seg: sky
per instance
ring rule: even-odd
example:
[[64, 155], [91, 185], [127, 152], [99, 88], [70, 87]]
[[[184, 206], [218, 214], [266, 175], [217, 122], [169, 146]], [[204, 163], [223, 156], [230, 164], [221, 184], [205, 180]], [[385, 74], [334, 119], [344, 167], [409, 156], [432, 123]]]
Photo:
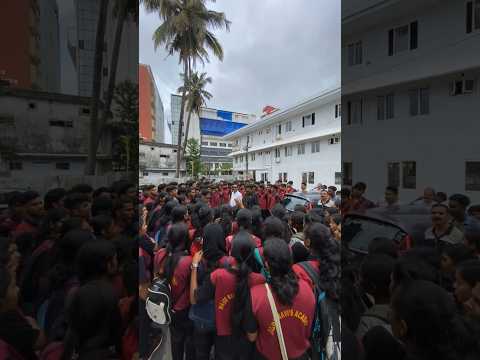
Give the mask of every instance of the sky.
[[[340, 86], [340, 63], [341, 1], [335, 0], [217, 0], [216, 3], [208, 2], [208, 7], [213, 10], [224, 12], [228, 20], [232, 22], [230, 31], [214, 30], [223, 47], [224, 57], [223, 63], [212, 56], [205, 66], [197, 65], [197, 72], [206, 72], [212, 79], [212, 83], [206, 88], [213, 96], [206, 106], [231, 111], [260, 115], [265, 105], [270, 105], [283, 109], [301, 100], [325, 90]], [[147, 14], [142, 7], [140, 11], [139, 50], [140, 63], [150, 64], [165, 110], [165, 119], [170, 118], [170, 94], [175, 92], [181, 84], [179, 73], [183, 70], [178, 63], [178, 56], [169, 56], [163, 48], [154, 49], [152, 35], [161, 22], [157, 14]]]

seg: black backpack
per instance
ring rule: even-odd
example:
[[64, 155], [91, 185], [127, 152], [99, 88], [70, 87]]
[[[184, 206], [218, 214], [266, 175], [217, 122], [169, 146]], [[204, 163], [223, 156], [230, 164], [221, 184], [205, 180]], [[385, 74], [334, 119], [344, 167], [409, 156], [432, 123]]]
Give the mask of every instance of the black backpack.
[[157, 324], [164, 325], [169, 325], [171, 322], [173, 301], [172, 303], [171, 287], [167, 278], [158, 278], [153, 281], [152, 285], [148, 288], [148, 296], [146, 300], [146, 309], [147, 313], [151, 320]]
[[[311, 344], [311, 360], [317, 360], [330, 359], [334, 360], [338, 358], [339, 354], [341, 338], [340, 321], [338, 311], [338, 307], [335, 301], [329, 298], [326, 293], [321, 287], [319, 274], [313, 268], [309, 262], [305, 261], [297, 264], [308, 274], [314, 285], [314, 293], [316, 301], [315, 314], [313, 319], [311, 336], [310, 340]], [[333, 351], [328, 351], [327, 347], [328, 341], [331, 336], [334, 346]]]

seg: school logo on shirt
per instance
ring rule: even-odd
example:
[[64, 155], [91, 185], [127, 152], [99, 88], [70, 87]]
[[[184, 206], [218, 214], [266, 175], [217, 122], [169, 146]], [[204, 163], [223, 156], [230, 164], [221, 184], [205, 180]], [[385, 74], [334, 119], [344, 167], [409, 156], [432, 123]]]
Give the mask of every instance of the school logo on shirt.
[[234, 293], [230, 293], [226, 295], [218, 302], [218, 310], [222, 311], [225, 307], [234, 297]]
[[[306, 328], [308, 325], [308, 321], [309, 323], [308, 317], [306, 314], [300, 311], [292, 309], [287, 309], [280, 312], [279, 311], [279, 316], [280, 320], [290, 317], [299, 320]], [[267, 330], [272, 336], [275, 332], [276, 328], [275, 323], [273, 320]]]

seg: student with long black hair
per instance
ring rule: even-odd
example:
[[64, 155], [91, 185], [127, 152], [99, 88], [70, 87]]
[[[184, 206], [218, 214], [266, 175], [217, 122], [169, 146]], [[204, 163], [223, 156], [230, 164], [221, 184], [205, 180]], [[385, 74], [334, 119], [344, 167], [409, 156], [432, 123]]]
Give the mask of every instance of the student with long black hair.
[[182, 223], [171, 225], [167, 235], [167, 258], [165, 262], [164, 271], [165, 276], [171, 286], [172, 304], [173, 313], [172, 322], [170, 326], [172, 346], [172, 354], [173, 360], [183, 360], [185, 355], [187, 360], [194, 360], [194, 346], [192, 338], [193, 329], [193, 325], [188, 316], [190, 304], [189, 290], [190, 288], [190, 267], [192, 263], [192, 258], [187, 251], [188, 237], [188, 227]]
[[216, 333], [215, 328], [215, 305], [212, 298], [211, 301], [197, 304], [196, 301], [195, 291], [209, 277], [211, 273], [217, 269], [222, 267], [226, 268], [231, 261], [227, 254], [225, 247], [225, 237], [222, 227], [218, 224], [208, 224], [203, 231], [202, 251], [198, 252], [193, 258], [192, 264], [198, 264], [198, 268], [192, 272], [190, 287], [190, 301], [192, 305], [190, 312], [190, 318], [193, 317], [194, 327], [194, 339], [196, 354], [196, 360], [208, 360], [210, 357], [211, 350], [214, 345]]
[[[236, 220], [237, 226], [239, 231], [246, 231], [251, 234], [253, 242], [256, 248], [260, 248], [262, 245], [261, 239], [251, 233], [252, 223], [252, 212], [248, 209], [240, 209], [236, 215]], [[226, 237], [225, 241], [226, 243], [227, 253], [231, 253], [232, 248], [232, 244], [234, 236], [232, 235]]]
[[[279, 317], [286, 349], [289, 359], [308, 359], [309, 340], [315, 309], [315, 300], [313, 292], [308, 283], [296, 276], [292, 269], [292, 256], [287, 243], [280, 238], [270, 238], [264, 245], [265, 264], [270, 275], [270, 281], [268, 286], [272, 294]], [[277, 333], [271, 305], [268, 299], [268, 288], [264, 285], [259, 285], [251, 288], [251, 297], [247, 302], [243, 324], [248, 337], [251, 342], [256, 342], [256, 348], [255, 359], [282, 360], [281, 351], [277, 337]]]
[[[252, 355], [252, 346], [248, 341], [242, 325], [245, 318], [245, 306], [250, 295], [249, 289], [253, 286], [265, 282], [264, 276], [251, 271], [255, 267], [254, 252], [255, 247], [250, 234], [246, 231], [242, 230], [234, 237], [232, 250], [233, 264], [227, 268], [221, 267], [211, 273], [198, 288], [192, 285], [192, 290], [196, 303], [204, 303], [214, 298], [215, 310], [216, 333], [215, 346], [215, 360], [222, 360], [250, 360]], [[192, 272], [196, 272], [198, 267], [197, 259], [192, 264]]]

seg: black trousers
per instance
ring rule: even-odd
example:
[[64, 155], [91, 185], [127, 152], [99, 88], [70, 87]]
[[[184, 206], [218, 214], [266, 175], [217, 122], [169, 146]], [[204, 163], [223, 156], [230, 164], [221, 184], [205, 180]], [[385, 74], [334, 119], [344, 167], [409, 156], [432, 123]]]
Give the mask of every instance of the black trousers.
[[[270, 360], [265, 357], [255, 348], [254, 355], [252, 358], [254, 360]], [[289, 359], [292, 360], [309, 360], [310, 358], [308, 354], [308, 351], [301, 356], [297, 358], [293, 359]]]
[[193, 334], [193, 339], [195, 346], [195, 360], [210, 360], [210, 355], [213, 348], [215, 344], [216, 330], [206, 330], [195, 327]]
[[189, 309], [185, 309], [174, 313], [172, 317], [172, 322], [170, 326], [172, 353], [172, 360], [195, 360], [195, 346], [193, 340], [193, 324], [188, 317], [188, 313]]
[[240, 336], [235, 336], [217, 336], [215, 340], [215, 360], [251, 360], [253, 356], [254, 350], [254, 343], [251, 343], [246, 337]]

